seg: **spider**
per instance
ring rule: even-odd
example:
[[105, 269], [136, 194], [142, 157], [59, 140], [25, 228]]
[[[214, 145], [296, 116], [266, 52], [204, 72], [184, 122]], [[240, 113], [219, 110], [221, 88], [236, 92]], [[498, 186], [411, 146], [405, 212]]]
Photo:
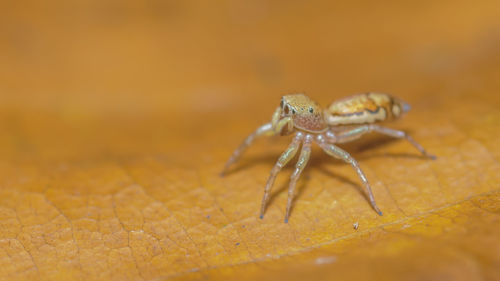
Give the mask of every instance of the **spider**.
[[392, 137], [405, 139], [425, 156], [431, 159], [437, 158], [427, 152], [424, 148], [405, 132], [384, 127], [374, 124], [381, 122], [398, 118], [410, 110], [410, 106], [405, 102], [387, 94], [377, 93], [365, 93], [352, 96], [334, 102], [324, 111], [319, 105], [304, 94], [298, 94], [286, 95], [281, 98], [280, 106], [275, 111], [270, 122], [261, 126], [246, 138], [243, 142], [234, 152], [226, 164], [221, 174], [225, 174], [229, 167], [237, 161], [245, 150], [260, 136], [289, 135], [295, 132], [295, 136], [289, 146], [281, 155], [272, 169], [264, 190], [260, 213], [260, 218], [263, 218], [271, 188], [279, 171], [296, 155], [302, 143], [301, 152], [294, 171], [291, 177], [288, 192], [288, 198], [284, 222], [288, 222], [296, 184], [310, 157], [312, 143], [314, 142], [318, 145], [329, 155], [349, 163], [354, 169], [361, 180], [368, 194], [369, 200], [374, 210], [380, 215], [383, 215], [376, 203], [369, 183], [358, 163], [349, 153], [334, 144], [349, 142], [359, 138], [363, 135], [370, 132], [377, 132]]

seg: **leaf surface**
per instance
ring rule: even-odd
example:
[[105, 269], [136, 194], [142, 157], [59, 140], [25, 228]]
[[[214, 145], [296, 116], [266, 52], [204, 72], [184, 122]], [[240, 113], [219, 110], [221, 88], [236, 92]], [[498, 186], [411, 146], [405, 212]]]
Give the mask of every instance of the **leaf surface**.
[[[5, 280], [256, 280], [340, 279], [345, 280], [500, 280], [500, 110], [500, 70], [498, 4], [494, 1], [439, 3], [425, 1], [413, 9], [389, 1], [360, 9], [353, 4], [300, 3], [262, 4], [222, 3], [218, 9], [201, 3], [154, 7], [126, 1], [114, 14], [107, 11], [106, 5], [90, 2], [74, 8], [55, 2], [53, 11], [11, 6], [4, 26], [10, 37], [0, 47], [5, 59], [1, 72], [0, 151], [0, 279]], [[393, 93], [414, 106], [407, 116], [388, 126], [407, 131], [430, 152], [439, 156], [435, 162], [421, 157], [407, 142], [374, 135], [342, 146], [357, 159], [371, 184], [383, 217], [372, 211], [360, 182], [352, 168], [313, 147], [312, 158], [299, 181], [289, 224], [283, 223], [289, 177], [294, 166], [285, 167], [278, 177], [263, 221], [258, 218], [263, 188], [272, 166], [291, 139], [287, 136], [258, 140], [224, 178], [218, 176], [226, 160], [244, 137], [270, 117], [281, 95], [305, 88], [308, 95], [324, 106], [347, 95], [368, 90]]]

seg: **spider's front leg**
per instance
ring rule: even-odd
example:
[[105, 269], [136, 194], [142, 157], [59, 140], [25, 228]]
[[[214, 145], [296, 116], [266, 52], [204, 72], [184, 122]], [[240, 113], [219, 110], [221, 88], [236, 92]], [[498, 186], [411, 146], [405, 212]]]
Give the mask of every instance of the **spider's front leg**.
[[285, 217], [284, 221], [287, 224], [293, 200], [295, 187], [298, 179], [303, 170], [307, 164], [310, 157], [311, 150], [312, 136], [308, 134], [305, 138], [303, 142], [301, 153], [298, 160], [296, 164], [296, 168], [291, 176], [289, 188], [288, 193], [288, 198]]
[[262, 219], [264, 215], [265, 210], [270, 191], [274, 183], [276, 177], [279, 172], [296, 154], [299, 148], [301, 142], [303, 138], [303, 133], [298, 132], [289, 146], [281, 155], [271, 171], [271, 172], [266, 184], [262, 201], [261, 207], [260, 218]]
[[349, 153], [335, 145], [331, 144], [325, 142], [324, 138], [318, 138], [317, 141], [318, 145], [329, 155], [342, 160], [350, 164], [355, 170], [362, 181], [368, 194], [370, 202], [375, 211], [380, 215], [382, 215], [382, 213], [378, 207], [376, 203], [369, 183], [364, 173], [357, 162]]
[[278, 107], [273, 114], [272, 121], [261, 126], [255, 131], [247, 137], [233, 153], [229, 160], [226, 163], [223, 170], [220, 175], [222, 176], [226, 173], [230, 166], [236, 162], [240, 158], [243, 153], [254, 141], [257, 137], [264, 136], [271, 136], [276, 135], [281, 133], [286, 126], [288, 132], [291, 132], [293, 128], [293, 123], [290, 117], [280, 118], [281, 113], [281, 109]]

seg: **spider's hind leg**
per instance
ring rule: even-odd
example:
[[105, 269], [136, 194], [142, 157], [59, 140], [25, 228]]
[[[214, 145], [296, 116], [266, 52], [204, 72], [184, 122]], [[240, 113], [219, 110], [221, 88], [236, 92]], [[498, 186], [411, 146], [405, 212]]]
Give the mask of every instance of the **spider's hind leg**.
[[429, 153], [417, 142], [408, 134], [406, 132], [376, 125], [363, 125], [350, 130], [346, 130], [336, 134], [336, 142], [339, 143], [349, 142], [350, 141], [358, 138], [367, 133], [372, 132], [377, 132], [384, 135], [396, 138], [403, 138], [407, 140], [411, 144], [423, 155], [431, 159], [436, 159], [436, 156]]

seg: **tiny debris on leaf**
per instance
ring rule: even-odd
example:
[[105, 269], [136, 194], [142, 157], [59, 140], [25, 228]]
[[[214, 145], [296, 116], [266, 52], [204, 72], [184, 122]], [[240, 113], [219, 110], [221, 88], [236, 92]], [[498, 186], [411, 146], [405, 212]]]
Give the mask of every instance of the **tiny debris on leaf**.
[[359, 222], [355, 222], [353, 225], [353, 227], [356, 231], [357, 230], [359, 226]]
[[330, 264], [336, 262], [337, 258], [336, 256], [327, 256], [325, 257], [320, 257], [315, 260], [315, 264], [317, 265]]

